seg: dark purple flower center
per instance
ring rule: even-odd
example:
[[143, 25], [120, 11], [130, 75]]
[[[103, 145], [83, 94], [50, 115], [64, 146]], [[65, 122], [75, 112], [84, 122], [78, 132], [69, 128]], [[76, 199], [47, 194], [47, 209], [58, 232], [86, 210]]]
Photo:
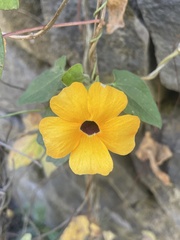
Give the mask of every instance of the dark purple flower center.
[[91, 135], [99, 132], [100, 130], [97, 124], [93, 121], [87, 121], [83, 122], [83, 123], [80, 128], [83, 132], [89, 135]]

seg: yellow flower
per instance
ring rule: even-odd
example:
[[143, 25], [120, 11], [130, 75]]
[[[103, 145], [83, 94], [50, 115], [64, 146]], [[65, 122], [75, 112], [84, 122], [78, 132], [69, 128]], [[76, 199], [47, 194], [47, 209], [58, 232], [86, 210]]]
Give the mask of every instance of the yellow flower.
[[39, 127], [41, 133], [46, 147], [46, 154], [54, 158], [62, 158], [69, 154], [70, 154], [69, 165], [73, 172], [77, 174], [94, 174], [98, 173], [103, 175], [107, 175], [113, 170], [113, 162], [108, 150], [117, 154], [125, 155], [131, 152], [135, 145], [135, 136], [140, 124], [139, 117], [130, 115], [118, 116], [127, 106], [127, 98], [124, 93], [114, 88], [98, 82], [93, 83], [88, 91], [82, 83], [74, 82], [70, 86], [65, 88], [56, 96], [52, 97], [50, 104], [51, 109], [58, 117], [47, 117], [41, 120]]

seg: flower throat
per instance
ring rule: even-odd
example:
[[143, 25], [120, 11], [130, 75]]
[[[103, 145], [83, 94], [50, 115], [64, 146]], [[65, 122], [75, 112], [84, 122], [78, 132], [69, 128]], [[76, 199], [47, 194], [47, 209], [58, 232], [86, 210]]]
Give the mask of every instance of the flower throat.
[[93, 121], [87, 121], [83, 122], [83, 123], [80, 128], [82, 131], [88, 135], [92, 135], [99, 132], [100, 130], [97, 124]]

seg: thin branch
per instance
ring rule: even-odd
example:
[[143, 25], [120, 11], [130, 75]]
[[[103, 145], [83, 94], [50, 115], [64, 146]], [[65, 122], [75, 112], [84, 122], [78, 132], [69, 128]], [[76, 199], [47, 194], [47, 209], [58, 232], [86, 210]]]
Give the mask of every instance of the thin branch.
[[[28, 39], [28, 40], [37, 38], [41, 36], [47, 32], [54, 24], [60, 14], [68, 2], [70, 0], [63, 0], [63, 1], [53, 17], [41, 30], [35, 33], [31, 33], [25, 36], [14, 36], [13, 38], [26, 40]], [[10, 37], [12, 38], [12, 36]]]
[[53, 17], [47, 24], [43, 29], [38, 32], [34, 34], [33, 39], [41, 36], [47, 32], [53, 25], [57, 19], [58, 17], [61, 13], [64, 8], [68, 2], [70, 0], [63, 0], [63, 1]]
[[[21, 40], [26, 39], [23, 37], [27, 37], [23, 35], [18, 35], [20, 34], [27, 33], [31, 32], [30, 36], [31, 35], [32, 37], [32, 32], [40, 30], [41, 30], [45, 27], [43, 26], [37, 26], [37, 27], [25, 29], [21, 30], [8, 33], [4, 33], [2, 34], [4, 38], [11, 38]], [[65, 23], [61, 23], [55, 24], [51, 27], [53, 28], [57, 28], [66, 27], [75, 26], [91, 24], [98, 23], [101, 21], [98, 19], [92, 19], [94, 20], [81, 21]]]
[[5, 82], [1, 79], [0, 78], [0, 83], [1, 83], [9, 87], [17, 89], [23, 91], [25, 91], [25, 88], [18, 86]]
[[92, 183], [94, 176], [91, 175], [88, 180], [87, 186], [86, 189], [85, 197], [84, 199], [77, 209], [75, 209], [74, 213], [68, 218], [60, 224], [59, 225], [55, 227], [51, 230], [32, 239], [35, 240], [39, 240], [44, 238], [48, 236], [48, 235], [61, 229], [68, 225], [70, 221], [71, 221], [73, 217], [77, 216], [82, 210], [88, 201], [88, 200], [90, 196], [92, 187]]
[[32, 109], [30, 110], [24, 110], [12, 113], [7, 114], [2, 116], [0, 114], [0, 119], [9, 117], [14, 116], [21, 114], [29, 113], [34, 112], [40, 112], [44, 110], [45, 109]]
[[1, 146], [11, 151], [13, 151], [27, 158], [37, 165], [41, 168], [42, 168], [41, 163], [40, 163], [36, 160], [27, 155], [22, 152], [21, 152], [18, 150], [5, 143], [1, 141], [0, 142], [0, 146]]
[[[84, 72], [88, 73], [90, 69], [89, 68], [89, 61], [88, 57], [89, 49], [89, 44], [92, 37], [92, 30], [90, 25], [86, 25], [83, 29], [83, 33], [84, 45], [83, 64]], [[89, 15], [89, 11], [88, 4], [90, 3], [85, 0], [82, 0], [81, 5], [82, 5], [81, 9], [82, 9], [83, 16], [88, 19]], [[98, 19], [93, 20], [95, 21]]]
[[180, 43], [179, 43], [177, 48], [176, 48], [174, 52], [173, 52], [162, 60], [158, 65], [156, 69], [148, 75], [146, 76], [141, 77], [142, 80], [148, 80], [146, 81], [154, 79], [159, 73], [169, 62], [171, 60], [175, 57], [179, 55], [180, 55]]
[[107, 0], [105, 0], [103, 3], [102, 0], [98, 0], [97, 3], [97, 9], [95, 12], [96, 18], [94, 19], [100, 19], [100, 22], [94, 26], [94, 33], [90, 43], [89, 54], [89, 59], [91, 70], [91, 76], [92, 80], [95, 80], [97, 75], [98, 75], [97, 62], [97, 57], [96, 48], [98, 41], [100, 38], [102, 34], [102, 30], [105, 22], [104, 22], [106, 11]]

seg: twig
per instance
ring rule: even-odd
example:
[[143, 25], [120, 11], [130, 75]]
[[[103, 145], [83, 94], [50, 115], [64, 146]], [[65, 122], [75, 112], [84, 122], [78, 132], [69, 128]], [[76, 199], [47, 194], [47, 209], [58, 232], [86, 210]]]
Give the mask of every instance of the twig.
[[90, 43], [89, 54], [89, 59], [91, 70], [91, 79], [94, 80], [95, 80], [97, 75], [98, 75], [97, 62], [97, 57], [96, 48], [98, 41], [100, 38], [102, 34], [102, 30], [104, 25], [104, 21], [106, 10], [107, 0], [106, 1], [102, 3], [102, 0], [98, 0], [97, 5], [97, 10], [95, 11], [96, 19], [100, 19], [101, 21], [100, 20], [99, 24], [95, 24], [94, 29], [94, 33]]
[[[63, 1], [56, 12], [52, 19], [39, 31], [36, 33], [31, 33], [25, 36], [14, 36], [13, 38], [24, 40], [25, 40], [29, 39], [28, 40], [37, 38], [41, 36], [47, 32], [53, 25], [64, 8], [68, 2], [70, 0], [63, 0]], [[12, 39], [12, 36], [11, 37]]]
[[[9, 204], [9, 203], [11, 199], [10, 192], [9, 193], [8, 188], [9, 190], [12, 182], [12, 177], [10, 180], [9, 179], [7, 183], [4, 187], [3, 185], [3, 188], [0, 188], [0, 202], [1, 200], [0, 207], [0, 216], [4, 210], [5, 209], [6, 209]], [[7, 194], [8, 193], [10, 194]]]
[[[10, 38], [22, 40], [27, 36], [22, 35], [18, 35], [20, 34], [27, 33], [35, 31], [41, 30], [45, 27], [43, 26], [37, 26], [37, 27], [25, 29], [21, 30], [8, 33], [4, 33], [2, 34], [4, 38]], [[96, 23], [98, 23], [101, 21], [98, 19], [92, 19], [94, 20], [81, 21], [73, 22], [63, 23], [55, 24], [51, 27], [54, 28], [66, 27], [75, 26], [84, 25]], [[33, 33], [29, 34], [32, 35], [32, 34]]]
[[[83, 29], [84, 43], [84, 47], [83, 62], [83, 66], [84, 72], [89, 73], [89, 61], [88, 57], [89, 49], [89, 44], [92, 37], [92, 30], [90, 25], [85, 25], [85, 27]], [[82, 5], [81, 9], [82, 7], [82, 12], [84, 17], [86, 18], [90, 17], [88, 16], [89, 11], [88, 4], [89, 2], [85, 0], [82, 0], [81, 5]], [[95, 21], [98, 19], [93, 20]]]
[[1, 141], [0, 142], [0, 146], [1, 146], [7, 149], [15, 152], [27, 158], [37, 165], [41, 168], [42, 168], [41, 164], [36, 160], [35, 160], [22, 152], [21, 152], [18, 150], [5, 143]]
[[151, 168], [156, 177], [165, 185], [168, 186], [172, 186], [172, 183], [168, 174], [164, 172], [160, 169], [158, 165], [161, 165], [157, 163], [157, 161], [153, 155], [152, 151], [151, 150], [147, 150], [148, 158], [149, 159]]
[[21, 114], [29, 113], [34, 112], [40, 112], [44, 110], [42, 109], [33, 109], [31, 110], [24, 110], [12, 113], [6, 114], [2, 116], [0, 116], [0, 119], [3, 118], [14, 116]]
[[7, 206], [9, 202], [10, 184], [9, 177], [8, 179], [7, 169], [6, 165], [7, 165], [5, 160], [4, 153], [3, 149], [0, 148], [0, 237], [1, 240], [5, 240], [6, 238], [7, 219], [7, 214], [6, 212]]
[[33, 238], [33, 240], [40, 240], [44, 238], [50, 234], [56, 231], [61, 229], [67, 225], [72, 219], [74, 217], [79, 214], [85, 205], [88, 201], [89, 197], [90, 192], [91, 194], [92, 179], [91, 177], [91, 179], [88, 183], [86, 191], [85, 197], [83, 201], [80, 205], [70, 217], [64, 221], [62, 223], [51, 230], [45, 233], [40, 235], [40, 236]]
[[158, 65], [156, 69], [148, 75], [140, 78], [143, 80], [148, 80], [146, 81], [154, 79], [159, 73], [169, 62], [171, 60], [175, 57], [179, 55], [180, 55], [180, 43], [179, 43], [177, 48], [176, 48], [174, 52], [173, 52], [162, 60]]
[[18, 86], [5, 82], [1, 79], [0, 82], [5, 85], [9, 87], [17, 89], [23, 91], [25, 91], [25, 88]]

